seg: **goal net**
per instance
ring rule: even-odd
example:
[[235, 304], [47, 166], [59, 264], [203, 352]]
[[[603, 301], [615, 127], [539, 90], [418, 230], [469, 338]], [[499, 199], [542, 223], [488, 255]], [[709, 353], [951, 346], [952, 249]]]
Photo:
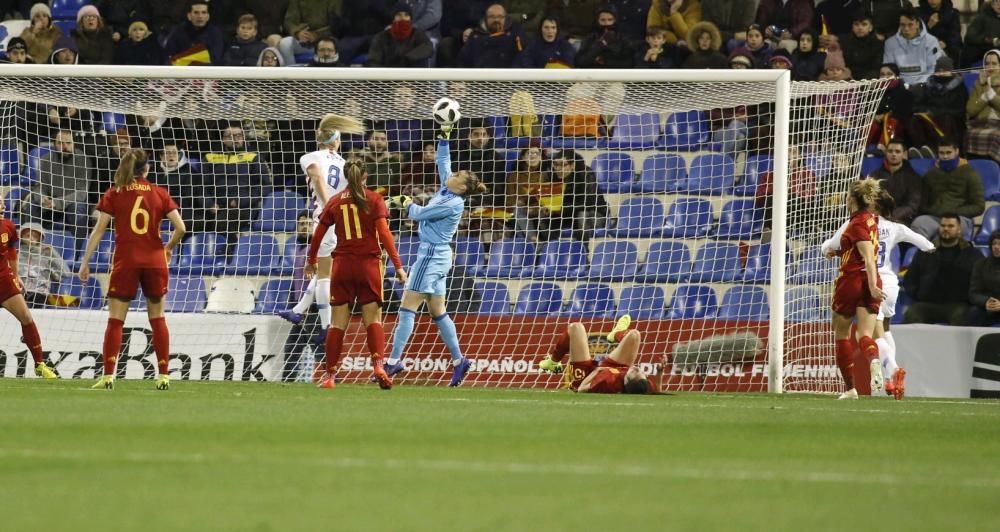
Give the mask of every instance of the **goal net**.
[[[836, 263], [821, 258], [818, 245], [847, 217], [842, 195], [860, 170], [870, 123], [887, 81], [789, 84], [782, 71], [541, 71], [379, 70], [53, 67], [7, 65], [0, 80], [0, 181], [6, 216], [19, 226], [22, 277], [47, 358], [62, 377], [90, 378], [99, 367], [114, 236], [110, 230], [91, 261], [92, 280], [82, 284], [75, 276], [100, 194], [110, 185], [122, 150], [142, 146], [152, 157], [150, 180], [170, 190], [190, 231], [171, 259], [167, 305], [174, 378], [309, 381], [323, 353], [312, 342], [321, 327], [313, 307], [296, 326], [276, 315], [296, 304], [308, 285], [301, 271], [314, 205], [298, 158], [317, 149], [316, 122], [327, 112], [363, 119], [367, 133], [343, 138], [340, 155], [366, 163], [369, 187], [386, 195], [406, 194], [424, 202], [438, 191], [430, 106], [443, 95], [459, 100], [464, 117], [451, 137], [453, 169], [471, 169], [490, 187], [486, 195], [470, 198], [454, 244], [454, 266], [448, 277], [448, 311], [457, 324], [462, 351], [473, 362], [469, 385], [558, 388], [563, 376], [539, 372], [536, 365], [569, 322], [582, 321], [592, 334], [591, 351], [598, 357], [615, 349], [604, 337], [620, 315], [629, 314], [642, 336], [639, 363], [667, 390], [744, 391], [836, 391], [841, 384], [833, 358], [829, 303]], [[445, 383], [450, 374], [449, 356], [429, 316], [421, 314], [404, 357], [403, 385]], [[151, 335], [140, 293], [128, 314], [118, 376], [150, 379], [154, 372]], [[5, 377], [32, 373], [13, 317], [0, 314], [0, 369]], [[362, 326], [357, 315], [347, 332], [341, 381], [366, 381], [370, 371]], [[404, 263], [411, 264], [420, 241], [416, 225], [395, 209], [389, 219]], [[391, 266], [386, 271], [384, 317], [390, 342], [402, 291]]]

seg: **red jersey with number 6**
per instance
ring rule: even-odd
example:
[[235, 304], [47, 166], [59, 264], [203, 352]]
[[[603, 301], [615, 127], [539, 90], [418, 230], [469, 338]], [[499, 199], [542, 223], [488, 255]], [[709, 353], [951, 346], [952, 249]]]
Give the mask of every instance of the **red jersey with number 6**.
[[878, 217], [873, 213], [866, 211], [858, 211], [852, 215], [840, 241], [841, 257], [840, 271], [842, 275], [864, 272], [865, 266], [864, 260], [856, 246], [858, 242], [869, 241], [873, 244], [876, 257], [879, 249], [878, 234]]
[[112, 216], [114, 221], [115, 241], [114, 261], [116, 265], [145, 268], [166, 268], [164, 249], [159, 230], [162, 221], [168, 213], [179, 208], [166, 190], [142, 178], [137, 178], [132, 183], [123, 187], [112, 187], [107, 190], [97, 205], [97, 210]]
[[346, 190], [335, 195], [329, 200], [320, 216], [320, 222], [335, 229], [338, 242], [332, 256], [370, 256], [381, 257], [382, 249], [377, 231], [377, 219], [388, 217], [388, 209], [382, 196], [371, 190], [366, 190], [368, 213], [364, 212], [355, 204], [349, 191]]

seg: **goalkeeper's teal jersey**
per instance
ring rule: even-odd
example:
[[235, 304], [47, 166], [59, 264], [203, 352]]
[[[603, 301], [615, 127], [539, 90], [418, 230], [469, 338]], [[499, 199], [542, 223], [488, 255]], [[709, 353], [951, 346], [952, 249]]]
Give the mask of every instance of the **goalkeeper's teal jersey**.
[[451, 165], [450, 149], [448, 140], [439, 140], [438, 145], [436, 163], [441, 183], [441, 188], [424, 207], [412, 203], [408, 210], [409, 218], [418, 222], [420, 242], [435, 245], [450, 244], [456, 233], [465, 207], [465, 201], [463, 197], [448, 190], [446, 184], [447, 178], [452, 174]]

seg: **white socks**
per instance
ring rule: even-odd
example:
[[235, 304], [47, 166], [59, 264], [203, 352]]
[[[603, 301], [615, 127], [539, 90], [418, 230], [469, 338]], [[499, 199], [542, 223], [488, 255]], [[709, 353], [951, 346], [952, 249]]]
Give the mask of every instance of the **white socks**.
[[315, 287], [315, 295], [322, 328], [327, 329], [331, 322], [330, 291], [330, 278], [325, 279], [317, 279]]
[[291, 310], [297, 314], [305, 314], [312, 304], [314, 300], [315, 290], [317, 278], [313, 277], [310, 281], [299, 301]]
[[895, 344], [890, 333], [886, 332], [884, 336], [875, 340], [879, 350], [879, 358], [884, 371], [885, 379], [891, 379], [898, 367], [895, 358]]

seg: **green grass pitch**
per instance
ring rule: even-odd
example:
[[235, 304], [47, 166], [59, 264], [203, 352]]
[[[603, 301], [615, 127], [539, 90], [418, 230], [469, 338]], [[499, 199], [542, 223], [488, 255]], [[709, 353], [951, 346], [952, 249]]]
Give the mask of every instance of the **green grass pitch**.
[[112, 392], [88, 390], [89, 381], [0, 380], [0, 530], [204, 530], [209, 531], [372, 530], [1000, 530], [1000, 402], [867, 399], [841, 403], [828, 396], [684, 394], [646, 397], [577, 395], [567, 392], [399, 387], [385, 393], [372, 386], [341, 386], [334, 390], [264, 383], [174, 382], [170, 392], [155, 392], [151, 381], [124, 381]]

